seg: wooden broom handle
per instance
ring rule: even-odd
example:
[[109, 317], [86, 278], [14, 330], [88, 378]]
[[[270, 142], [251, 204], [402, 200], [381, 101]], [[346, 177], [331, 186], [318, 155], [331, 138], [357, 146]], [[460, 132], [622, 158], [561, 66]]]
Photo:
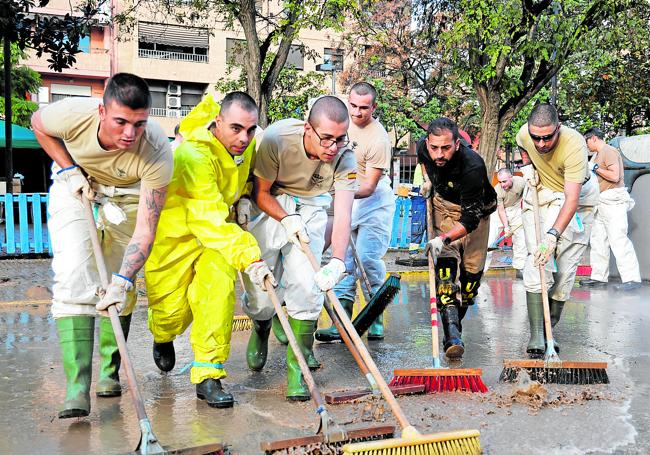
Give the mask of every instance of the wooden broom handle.
[[366, 288], [370, 301], [374, 296], [371, 287], [371, 285], [360, 257], [356, 248], [356, 245], [351, 235], [350, 237], [350, 245], [355, 261], [360, 272], [361, 276]]
[[[429, 298], [431, 318], [432, 352], [434, 365], [440, 362], [439, 340], [438, 325], [438, 314], [436, 298], [436, 278], [435, 265], [431, 253], [427, 254], [429, 285]], [[434, 222], [433, 199], [430, 198], [425, 199], [426, 205], [426, 211], [427, 221], [426, 219], [428, 241], [432, 240], [434, 236]]]
[[[384, 398], [388, 404], [403, 430], [408, 428], [415, 431], [387, 385], [377, 367], [350, 320], [335, 294], [333, 290], [329, 289], [326, 294], [349, 335], [375, 380]], [[301, 241], [302, 249], [312, 266], [314, 271], [318, 272], [320, 267], [308, 245]]]
[[[550, 318], [550, 309], [547, 285], [545, 275], [545, 265], [538, 265], [543, 306], [545, 332], [547, 340], [553, 340], [552, 328]], [[541, 236], [541, 226], [539, 200], [538, 192], [537, 188], [539, 183], [539, 177], [536, 169], [533, 174], [533, 180], [536, 184], [534, 187], [531, 180], [528, 181], [531, 188], [532, 193], [533, 211], [535, 227], [535, 234], [538, 247], [542, 241]]]
[[[148, 419], [144, 405], [143, 399], [136, 380], [136, 374], [130, 359], [123, 331], [121, 326], [117, 309], [115, 305], [110, 305], [107, 310], [118, 346], [122, 364], [126, 373], [129, 386], [129, 390], [136, 409], [138, 420]], [[102, 286], [106, 290], [109, 285], [108, 275], [102, 250], [99, 240], [91, 203], [84, 195], [82, 199], [85, 215], [88, 222], [88, 228], [96, 262]]]
[[317, 408], [325, 408], [325, 403], [316, 385], [305, 359], [296, 339], [287, 317], [284, 312], [270, 280], [267, 278], [265, 281], [266, 292], [272, 302], [279, 320], [286, 335], [290, 346], [293, 351], [295, 356], [298, 361], [302, 374]]

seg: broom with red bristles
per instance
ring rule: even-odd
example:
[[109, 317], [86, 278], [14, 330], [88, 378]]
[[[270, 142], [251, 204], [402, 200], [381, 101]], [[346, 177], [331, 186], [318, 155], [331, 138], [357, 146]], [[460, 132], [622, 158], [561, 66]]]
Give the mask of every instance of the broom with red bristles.
[[[429, 251], [428, 255], [429, 275], [429, 288], [431, 317], [432, 339], [433, 368], [419, 369], [396, 369], [390, 386], [416, 385], [424, 385], [426, 393], [431, 393], [465, 391], [485, 393], [489, 390], [481, 379], [482, 369], [453, 369], [441, 367], [438, 332], [438, 314], [436, 302], [436, 288], [434, 259]], [[433, 238], [433, 214], [431, 198], [427, 202], [427, 229], [429, 239]]]

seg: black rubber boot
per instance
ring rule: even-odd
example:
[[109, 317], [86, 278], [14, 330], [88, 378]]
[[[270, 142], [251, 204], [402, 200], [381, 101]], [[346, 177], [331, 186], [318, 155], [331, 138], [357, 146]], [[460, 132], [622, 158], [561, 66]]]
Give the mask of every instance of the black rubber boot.
[[443, 345], [446, 356], [451, 359], [461, 359], [464, 353], [464, 345], [461, 338], [462, 334], [460, 328], [460, 323], [458, 309], [457, 305], [451, 304], [442, 306], [441, 316], [444, 334]]
[[196, 394], [198, 399], [205, 400], [210, 407], [221, 408], [228, 408], [233, 407], [234, 401], [233, 395], [223, 390], [221, 382], [219, 379], [208, 378], [196, 385]]
[[368, 330], [367, 338], [370, 340], [380, 340], [384, 338], [383, 314], [380, 314], [375, 320]]
[[154, 342], [153, 347], [153, 358], [155, 363], [161, 371], [166, 372], [170, 371], [174, 368], [175, 364], [175, 351], [173, 341], [163, 343], [158, 343]]
[[286, 346], [288, 344], [288, 340], [281, 324], [277, 315], [277, 314], [272, 317], [272, 330], [274, 335], [279, 343]]
[[[316, 340], [322, 342], [341, 341], [340, 334], [333, 323], [329, 328], [317, 330], [315, 334]], [[340, 302], [344, 309], [347, 315], [351, 318], [353, 309], [354, 301], [346, 299], [340, 299]]]
[[94, 317], [80, 316], [57, 318], [56, 323], [61, 351], [62, 361], [66, 378], [66, 395], [63, 409], [58, 414], [59, 419], [89, 416], [90, 407], [90, 389], [92, 374], [92, 359], [94, 340]]
[[[286, 358], [287, 364], [287, 391], [286, 396], [289, 401], [308, 401], [311, 397], [310, 392], [304, 381], [298, 361], [292, 349], [288, 345]], [[309, 321], [297, 320], [289, 317], [289, 322], [303, 356], [307, 358], [308, 352], [312, 349], [315, 329], [317, 321]]]
[[[119, 350], [111, 322], [110, 317], [100, 317], [99, 326], [99, 341], [100, 367], [99, 378], [96, 385], [96, 395], [99, 397], [115, 397], [121, 395], [121, 388], [119, 376], [119, 372], [121, 361]], [[131, 319], [131, 315], [119, 317], [121, 327], [126, 341], [128, 337]]]
[[272, 319], [267, 320], [253, 320], [253, 326], [247, 347], [246, 355], [248, 367], [254, 371], [261, 371], [263, 368], [267, 360], [268, 348], [268, 341], [272, 324]]
[[526, 351], [532, 357], [538, 357], [544, 354], [545, 350], [544, 323], [544, 318], [541, 294], [526, 292], [526, 299], [528, 312], [530, 331], [530, 339]]

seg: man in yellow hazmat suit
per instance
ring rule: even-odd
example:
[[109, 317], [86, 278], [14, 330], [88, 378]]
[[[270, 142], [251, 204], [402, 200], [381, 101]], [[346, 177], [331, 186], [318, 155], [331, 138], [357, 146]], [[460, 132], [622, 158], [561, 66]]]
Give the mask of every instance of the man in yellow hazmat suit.
[[[254, 137], [258, 118], [257, 106], [250, 96], [241, 92], [232, 92], [225, 97], [220, 106], [208, 95], [181, 123], [180, 132], [186, 140], [175, 150], [173, 179], [169, 187], [168, 198], [160, 217], [159, 228], [151, 255], [145, 267], [145, 276], [149, 301], [149, 326], [154, 338], [153, 354], [155, 363], [163, 371], [170, 371], [175, 363], [173, 340], [193, 322], [190, 338], [195, 357], [191, 365], [190, 379], [196, 386], [197, 397], [213, 407], [222, 408], [233, 407], [233, 395], [224, 391], [220, 379], [225, 377], [224, 363], [229, 355], [235, 299], [234, 286], [237, 271], [245, 271], [251, 282], [263, 289], [266, 276], [275, 284], [272, 274], [262, 258], [256, 239], [228, 218], [233, 204], [244, 212], [251, 206], [244, 201], [251, 188], [249, 177], [255, 151]], [[214, 120], [215, 126], [208, 130], [205, 126]], [[246, 213], [239, 213], [238, 219], [248, 218]]]

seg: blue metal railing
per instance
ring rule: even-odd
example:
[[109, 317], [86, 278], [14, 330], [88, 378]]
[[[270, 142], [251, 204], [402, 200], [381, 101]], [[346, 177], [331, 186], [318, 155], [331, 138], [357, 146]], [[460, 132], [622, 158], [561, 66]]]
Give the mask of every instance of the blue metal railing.
[[0, 226], [0, 256], [9, 255], [22, 255], [34, 253], [51, 253], [48, 231], [45, 222], [49, 197], [47, 193], [0, 194], [0, 212], [4, 218], [4, 222]]
[[[394, 249], [399, 248], [403, 249], [408, 248], [411, 240], [412, 212], [413, 207], [411, 197], [405, 197], [399, 196], [396, 201], [396, 209], [393, 217], [391, 238], [389, 248]], [[419, 227], [425, 231], [420, 244], [423, 248], [427, 240], [425, 225]], [[425, 219], [421, 219], [417, 222], [423, 223]]]

